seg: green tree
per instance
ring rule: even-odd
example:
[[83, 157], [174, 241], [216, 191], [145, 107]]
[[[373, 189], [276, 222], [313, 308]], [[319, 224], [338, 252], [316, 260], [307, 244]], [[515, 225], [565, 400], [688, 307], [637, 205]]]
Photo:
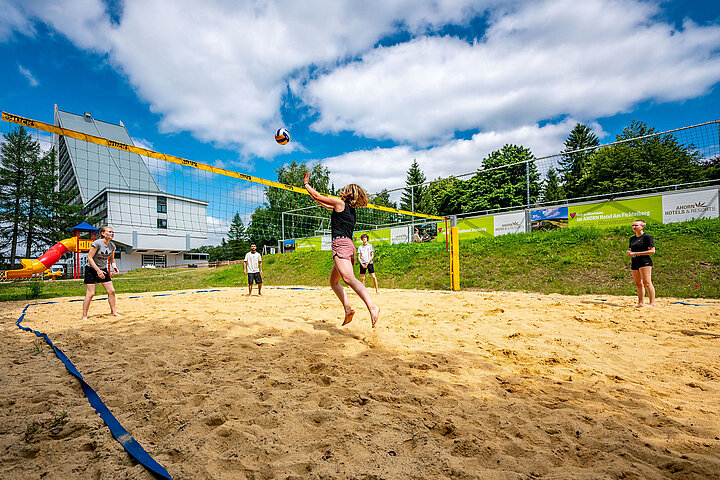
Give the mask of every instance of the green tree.
[[543, 202], [554, 202], [562, 200], [566, 198], [564, 190], [560, 183], [560, 178], [554, 169], [550, 168], [547, 173], [547, 177], [543, 186]]
[[28, 194], [28, 176], [30, 166], [39, 159], [40, 151], [40, 146], [38, 142], [33, 140], [24, 127], [21, 126], [4, 135], [5, 141], [0, 148], [0, 235], [3, 239], [4, 244], [10, 243], [10, 268], [14, 268], [18, 244], [22, 233], [23, 227], [27, 220], [26, 211], [26, 198]]
[[389, 192], [385, 188], [378, 193], [369, 196], [369, 203], [379, 206], [383, 206], [393, 208], [397, 208], [395, 202], [391, 201]]
[[227, 247], [229, 251], [232, 260], [235, 260], [243, 258], [245, 253], [249, 250], [249, 244], [246, 232], [246, 229], [239, 212], [234, 215], [228, 233]]
[[467, 181], [462, 200], [463, 212], [468, 212], [520, 206], [525, 205], [527, 201], [528, 185], [528, 170], [529, 172], [529, 199], [531, 204], [537, 201], [541, 189], [540, 182], [540, 175], [535, 164], [533, 155], [530, 150], [524, 147], [515, 145], [505, 145], [499, 150], [493, 152], [484, 160], [482, 169]]
[[403, 210], [420, 212], [419, 207], [422, 203], [423, 187], [421, 184], [425, 182], [426, 178], [415, 158], [410, 168], [408, 169], [406, 179], [406, 185], [400, 203], [400, 209]]
[[[580, 188], [580, 182], [588, 160], [594, 150], [590, 147], [596, 147], [599, 143], [597, 136], [593, 134], [590, 128], [578, 122], [570, 133], [565, 141], [565, 148], [559, 163], [563, 189], [567, 198], [574, 198], [584, 195]], [[587, 148], [591, 149], [579, 152], [576, 150], [582, 150]]]
[[706, 180], [720, 180], [720, 155], [715, 157], [701, 163], [701, 165], [703, 172], [703, 178]]
[[703, 166], [700, 160], [700, 155], [694, 147], [682, 145], [672, 134], [656, 135], [645, 138], [640, 138], [654, 133], [654, 129], [641, 122], [633, 120], [617, 137], [617, 141], [635, 139], [629, 142], [603, 147], [596, 151], [588, 160], [580, 185], [582, 192], [586, 195], [618, 193], [696, 181], [703, 178]]
[[427, 185], [424, 190], [420, 206], [420, 210], [425, 213], [432, 215], [452, 215], [462, 213], [462, 201], [464, 194], [464, 182], [454, 177], [443, 178], [445, 179], [440, 178]]
[[25, 205], [25, 214], [24, 231], [26, 247], [25, 258], [32, 258], [36, 248], [47, 244], [47, 232], [55, 231], [57, 227], [50, 222], [55, 218], [55, 189], [57, 182], [57, 178], [55, 174], [55, 152], [51, 150], [36, 158], [27, 168], [26, 189], [24, 201]]
[[[253, 212], [249, 225], [246, 230], [250, 241], [257, 244], [259, 249], [266, 244], [275, 246], [282, 235], [281, 227], [283, 218], [285, 219], [284, 238], [300, 238], [314, 235], [321, 224], [322, 220], [308, 216], [307, 212], [294, 215], [287, 214], [283, 216], [284, 212], [317, 205], [308, 195], [278, 188], [266, 187], [265, 192], [267, 201]], [[276, 170], [278, 182], [302, 188], [304, 174], [308, 169], [307, 164], [293, 162]], [[326, 193], [330, 190], [329, 183], [330, 170], [318, 163], [310, 167], [310, 184], [321, 193]]]

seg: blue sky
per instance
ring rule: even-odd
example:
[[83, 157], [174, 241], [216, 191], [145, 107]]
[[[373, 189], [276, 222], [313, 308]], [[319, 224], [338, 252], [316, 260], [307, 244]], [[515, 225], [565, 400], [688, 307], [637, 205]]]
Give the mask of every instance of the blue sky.
[[[414, 158], [429, 179], [474, 171], [484, 156], [508, 142], [527, 146], [537, 157], [558, 152], [575, 122], [589, 124], [604, 143], [609, 141], [635, 118], [663, 130], [720, 118], [720, 2], [603, 0], [501, 1], [497, 0], [277, 2], [241, 2], [178, 0], [126, 0], [120, 3], [97, 0], [0, 0], [0, 75], [0, 109], [50, 123], [54, 104], [73, 113], [91, 112], [95, 118], [115, 123], [123, 120], [134, 140], [154, 150], [274, 180], [276, 168], [291, 161], [320, 162], [329, 167], [334, 184], [361, 183], [371, 191], [401, 187]], [[272, 133], [282, 125], [288, 127], [293, 140], [285, 147], [275, 144]]]

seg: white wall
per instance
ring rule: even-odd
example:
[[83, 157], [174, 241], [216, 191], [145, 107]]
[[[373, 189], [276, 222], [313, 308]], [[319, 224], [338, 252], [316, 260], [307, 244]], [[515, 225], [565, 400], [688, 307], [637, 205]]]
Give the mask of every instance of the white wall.
[[[157, 194], [151, 194], [107, 191], [108, 224], [114, 228], [116, 240], [137, 250], [184, 251], [188, 248], [186, 236], [190, 235], [190, 249], [206, 244], [207, 234], [207, 225], [206, 204], [193, 200], [167, 195], [167, 213], [157, 213]], [[157, 219], [167, 219], [167, 228], [157, 228]], [[136, 242], [133, 241], [133, 232], [136, 232]]]

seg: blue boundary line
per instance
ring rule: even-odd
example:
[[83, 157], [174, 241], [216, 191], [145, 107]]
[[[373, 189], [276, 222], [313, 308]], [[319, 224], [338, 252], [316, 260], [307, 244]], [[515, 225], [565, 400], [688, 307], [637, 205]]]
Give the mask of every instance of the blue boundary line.
[[[90, 404], [100, 416], [108, 427], [114, 437], [132, 457], [158, 477], [169, 480], [173, 480], [167, 470], [150, 456], [119, 422], [105, 404], [94, 389], [87, 383], [74, 365], [64, 353], [57, 347], [53, 343], [46, 334], [21, 325], [29, 307], [34, 306], [61, 303], [55, 301], [30, 304], [25, 306], [20, 317], [16, 322], [16, 326], [24, 331], [33, 333], [37, 336], [43, 338], [48, 345], [53, 349], [57, 357], [61, 360], [68, 371], [79, 380], [83, 391]], [[199, 290], [192, 293], [205, 293], [221, 291], [220, 289], [211, 289], [207, 290]], [[152, 297], [163, 296], [169, 296], [174, 294], [153, 294]], [[143, 298], [140, 296], [134, 296], [128, 298]], [[83, 301], [79, 300], [70, 300], [69, 302]]]

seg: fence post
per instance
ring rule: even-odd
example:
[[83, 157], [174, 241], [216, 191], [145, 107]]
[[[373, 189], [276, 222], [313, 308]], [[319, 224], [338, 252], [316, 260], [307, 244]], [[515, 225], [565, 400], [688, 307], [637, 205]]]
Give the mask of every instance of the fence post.
[[459, 291], [460, 289], [459, 254], [459, 232], [457, 224], [457, 217], [452, 215], [449, 229], [450, 235], [451, 272], [451, 291]]
[[526, 190], [527, 204], [528, 210], [530, 207], [530, 181], [529, 164], [530, 160], [529, 159], [526, 163]]
[[281, 212], [281, 240], [285, 241], [285, 227], [284, 216], [284, 212]]

